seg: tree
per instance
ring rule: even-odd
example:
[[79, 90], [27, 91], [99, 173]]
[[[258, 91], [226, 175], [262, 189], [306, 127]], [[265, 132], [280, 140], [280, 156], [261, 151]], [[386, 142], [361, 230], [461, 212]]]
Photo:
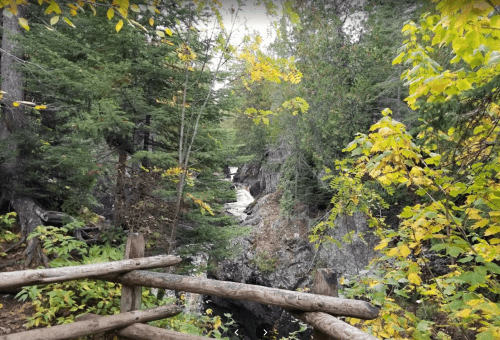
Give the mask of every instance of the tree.
[[[101, 11], [82, 13], [67, 25], [58, 22], [58, 15], [51, 18], [48, 32], [38, 7], [31, 7], [28, 14], [16, 7], [15, 15], [30, 17], [31, 30], [24, 40], [14, 36], [12, 41], [4, 34], [6, 56], [14, 53], [13, 44], [25, 47], [23, 54], [30, 59], [22, 64], [27, 76], [23, 81], [18, 65], [12, 63], [21, 59], [4, 57], [5, 76], [14, 71], [4, 82], [8, 93], [5, 98], [7, 113], [2, 136], [5, 142], [15, 145], [5, 157], [11, 161], [4, 163], [6, 175], [11, 179], [2, 191], [15, 210], [26, 210], [27, 212], [18, 211], [23, 227], [23, 240], [34, 228], [47, 220], [47, 212], [38, 205], [43, 197], [47, 199], [42, 205], [65, 209], [74, 214], [81, 204], [92, 204], [81, 199], [70, 203], [64, 191], [82, 189], [72, 197], [86, 197], [99, 171], [88, 153], [76, 152], [75, 143], [88, 143], [90, 136], [99, 144], [105, 139], [108, 146], [118, 153], [116, 193], [116, 223], [120, 224], [126, 196], [125, 174], [127, 155], [139, 154], [134, 161], [150, 167], [155, 165], [172, 166], [175, 162], [171, 154], [172, 133], [176, 134], [169, 125], [176, 121], [174, 110], [158, 102], [165, 98], [175, 98], [174, 92], [182, 89], [179, 69], [176, 46], [182, 39], [180, 33], [173, 37], [171, 29], [184, 19], [183, 8], [173, 4], [168, 16], [155, 12], [155, 8], [149, 8], [151, 17], [133, 22], [136, 27], [152, 26], [155, 21], [167, 28], [162, 31], [157, 30], [149, 44], [143, 31], [106, 24]], [[26, 22], [9, 14], [5, 22], [18, 34]], [[38, 248], [36, 238], [29, 241], [28, 255]], [[208, 120], [217, 119], [217, 111], [210, 107]], [[26, 101], [23, 94], [25, 81], [31, 101]], [[117, 5], [111, 12], [123, 15], [123, 8]], [[199, 88], [207, 79], [203, 76], [197, 79]], [[71, 182], [71, 172], [82, 174]], [[121, 33], [115, 37], [109, 34], [114, 28]], [[82, 29], [74, 30], [74, 23], [81, 24]], [[51, 3], [55, 15], [59, 12]], [[157, 153], [151, 155], [153, 145]], [[111, 19], [112, 15], [109, 11], [105, 14]], [[43, 102], [51, 105], [36, 105]], [[26, 264], [31, 262], [31, 254]], [[200, 122], [208, 121], [205, 117]]]
[[[0, 137], [4, 140], [23, 129], [28, 127], [28, 121], [23, 107], [19, 105], [16, 106], [12, 103], [24, 100], [24, 93], [22, 83], [22, 77], [16, 65], [18, 60], [20, 60], [21, 51], [19, 47], [12, 38], [12, 35], [21, 33], [21, 29], [17, 22], [16, 18], [11, 18], [4, 16], [2, 21], [3, 25], [2, 44], [2, 61], [1, 65], [2, 85], [3, 91], [6, 93], [2, 99], [5, 104], [2, 109], [2, 119], [0, 122]], [[7, 199], [18, 213], [22, 229], [23, 237], [22, 242], [26, 241], [26, 236], [31, 232], [46, 219], [45, 212], [35, 203], [33, 199], [21, 191], [10, 192], [4, 189], [1, 195], [2, 201]], [[5, 144], [8, 156], [1, 165], [1, 172], [13, 180], [18, 180], [17, 175], [17, 170], [23, 166], [23, 158], [15, 155], [20, 146], [12, 139]], [[37, 266], [44, 257], [36, 239], [32, 239], [28, 243], [26, 250], [27, 260], [27, 266], [35, 259]]]
[[[367, 293], [382, 309], [382, 319], [366, 324], [377, 337], [430, 339], [435, 338], [445, 339], [460, 338], [494, 339], [500, 336], [498, 318], [498, 259], [498, 173], [499, 108], [498, 85], [500, 68], [497, 49], [499, 43], [497, 2], [482, 1], [476, 2], [439, 1], [434, 12], [423, 14], [418, 22], [407, 22], [403, 28], [406, 39], [394, 64], [404, 63], [406, 69], [401, 77], [411, 86], [407, 102], [423, 119], [417, 137], [408, 132], [405, 125], [391, 117], [391, 110], [384, 110], [382, 119], [371, 127], [369, 134], [361, 134], [345, 148], [351, 152], [353, 165], [350, 169], [344, 164], [339, 163], [331, 184], [340, 191], [334, 198], [334, 215], [347, 207], [367, 213], [382, 240], [377, 248], [384, 254], [374, 263], [375, 273], [347, 291], [351, 294]], [[390, 194], [407, 191], [413, 199], [401, 210], [399, 226], [395, 229], [387, 227], [379, 216], [379, 207], [384, 204], [374, 190], [378, 185]], [[424, 314], [413, 313], [399, 305], [417, 301], [426, 308], [434, 308], [445, 317], [449, 327], [444, 329]], [[438, 49], [445, 49], [451, 53], [451, 60], [444, 58], [444, 63], [438, 63], [444, 52]], [[319, 225], [312, 239], [317, 241], [325, 225]], [[439, 261], [443, 266], [437, 266], [432, 261]]]

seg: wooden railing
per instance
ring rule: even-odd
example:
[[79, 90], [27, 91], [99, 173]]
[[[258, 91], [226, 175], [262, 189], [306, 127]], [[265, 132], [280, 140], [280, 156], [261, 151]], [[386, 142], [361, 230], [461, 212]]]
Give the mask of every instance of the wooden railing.
[[77, 319], [75, 323], [31, 330], [18, 333], [0, 336], [0, 340], [68, 339], [114, 330], [122, 337], [136, 339], [162, 339], [199, 340], [208, 338], [175, 332], [142, 324], [147, 322], [171, 317], [181, 312], [183, 308], [173, 305], [141, 310], [141, 292], [142, 286], [161, 288], [240, 300], [245, 300], [282, 307], [313, 327], [315, 340], [331, 339], [376, 340], [376, 338], [340, 320], [334, 316], [347, 316], [366, 320], [375, 319], [378, 315], [379, 310], [368, 302], [358, 300], [342, 299], [337, 297], [337, 287], [335, 274], [326, 269], [318, 270], [315, 279], [313, 294], [239, 283], [214, 280], [164, 273], [151, 272], [143, 270], [171, 266], [182, 262], [180, 257], [164, 255], [144, 258], [144, 237], [139, 234], [132, 234], [128, 237], [125, 252], [125, 260], [98, 264], [46, 269], [0, 273], [0, 291], [28, 285], [44, 284], [86, 278], [92, 278], [122, 283], [121, 313], [110, 316], [85, 315]]

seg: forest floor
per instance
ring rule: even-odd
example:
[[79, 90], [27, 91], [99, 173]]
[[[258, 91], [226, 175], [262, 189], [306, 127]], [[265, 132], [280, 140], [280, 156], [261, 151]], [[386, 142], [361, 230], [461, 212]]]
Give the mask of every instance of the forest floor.
[[[34, 313], [34, 311], [30, 302], [25, 302], [15, 299], [16, 291], [10, 291], [8, 292], [0, 292], [0, 335], [21, 332], [27, 330], [26, 325], [27, 321], [26, 318]], [[23, 248], [21, 244], [19, 248], [14, 250], [3, 256], [0, 256], [0, 272], [8, 272], [22, 270], [23, 256]], [[11, 246], [14, 242], [11, 243], [5, 242], [0, 244], [0, 254], [4, 253], [4, 250]]]
[[26, 318], [34, 313], [31, 303], [19, 301], [14, 298], [15, 294], [0, 294], [0, 334], [8, 334], [13, 333], [22, 332], [27, 330], [26, 325], [27, 322]]

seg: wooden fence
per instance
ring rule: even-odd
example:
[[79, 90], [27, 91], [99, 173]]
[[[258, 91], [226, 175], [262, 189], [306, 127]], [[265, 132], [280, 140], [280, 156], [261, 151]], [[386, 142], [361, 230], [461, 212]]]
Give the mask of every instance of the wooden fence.
[[312, 294], [238, 283], [214, 280], [164, 273], [151, 272], [143, 270], [171, 266], [182, 262], [180, 257], [164, 255], [144, 258], [144, 237], [139, 234], [132, 234], [128, 237], [125, 252], [125, 260], [98, 264], [46, 269], [0, 273], [0, 291], [28, 285], [42, 284], [87, 278], [99, 279], [122, 283], [121, 313], [110, 316], [85, 315], [77, 319], [75, 323], [55, 326], [0, 336], [0, 340], [13, 340], [70, 339], [117, 329], [117, 334], [125, 338], [154, 340], [158, 339], [199, 340], [208, 338], [175, 332], [142, 324], [151, 321], [171, 317], [181, 312], [183, 308], [173, 305], [168, 305], [141, 311], [141, 286], [153, 287], [256, 302], [284, 308], [314, 328], [313, 339], [364, 340], [378, 339], [340, 320], [334, 316], [347, 316], [366, 320], [375, 319], [378, 315], [379, 310], [368, 302], [358, 300], [342, 299], [337, 297], [337, 275], [326, 269], [318, 269]]

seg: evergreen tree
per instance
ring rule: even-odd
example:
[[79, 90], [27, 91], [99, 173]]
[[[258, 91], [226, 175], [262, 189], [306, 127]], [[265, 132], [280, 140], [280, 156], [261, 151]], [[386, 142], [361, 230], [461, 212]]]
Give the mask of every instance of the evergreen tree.
[[[11, 115], [22, 122], [23, 129], [10, 130], [2, 142], [16, 147], [3, 149], [4, 170], [11, 180], [3, 184], [2, 192], [11, 194], [6, 199], [14, 206], [16, 195], [23, 195], [43, 206], [73, 214], [82, 206], [91, 206], [96, 203], [90, 191], [100, 171], [116, 171], [114, 192], [115, 224], [130, 228], [130, 207], [144, 204], [145, 197], [161, 202], [162, 210], [167, 216], [172, 214], [172, 194], [160, 194], [150, 191], [153, 177], [165, 188], [175, 188], [178, 174], [159, 173], [165, 169], [179, 167], [178, 158], [182, 143], [192, 149], [190, 162], [186, 161], [186, 170], [194, 162], [197, 169], [220, 166], [215, 155], [220, 146], [217, 140], [216, 126], [229, 102], [225, 91], [213, 92], [214, 76], [208, 65], [214, 38], [203, 38], [192, 25], [198, 20], [203, 20], [205, 14], [194, 11], [189, 4], [183, 7], [173, 2], [162, 5], [161, 11], [138, 19], [135, 27], [126, 25], [118, 32], [114, 22], [106, 20], [109, 12], [97, 11], [96, 15], [89, 11], [72, 18], [72, 22], [78, 29], [64, 23], [51, 21], [54, 27], [48, 27], [40, 6], [29, 7], [30, 30], [22, 37], [18, 34], [13, 41], [22, 46], [26, 62], [15, 66], [4, 66], [9, 70], [22, 70], [24, 78], [17, 72], [17, 83], [11, 86], [6, 82], [6, 89], [17, 86], [27, 94], [20, 93], [15, 99], [20, 105], [11, 110], [22, 113]], [[136, 26], [156, 25], [156, 36], [146, 34]], [[17, 161], [16, 154], [24, 157], [23, 166], [15, 171], [10, 170]], [[32, 220], [33, 225], [25, 230], [26, 235], [44, 219]], [[163, 228], [171, 228], [169, 218], [163, 217]], [[116, 166], [102, 166], [107, 161], [115, 162]], [[183, 136], [178, 128], [182, 125], [185, 130]], [[202, 139], [195, 138], [197, 129]], [[149, 172], [151, 180], [143, 180]], [[183, 121], [181, 112], [187, 113]]]

